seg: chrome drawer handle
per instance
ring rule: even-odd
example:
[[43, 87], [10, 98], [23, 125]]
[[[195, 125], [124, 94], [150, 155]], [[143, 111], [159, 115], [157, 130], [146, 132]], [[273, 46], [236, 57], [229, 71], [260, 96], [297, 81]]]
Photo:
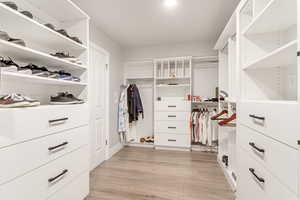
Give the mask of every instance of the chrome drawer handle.
[[53, 151], [60, 148], [64, 147], [69, 144], [68, 143], [67, 141], [65, 142], [63, 142], [63, 143], [56, 146], [50, 147], [48, 149], [49, 151]]
[[168, 115], [169, 118], [176, 118], [176, 115]]
[[176, 127], [168, 127], [168, 129], [176, 129]]
[[250, 114], [249, 117], [260, 120], [264, 121], [265, 119], [265, 117], [262, 117]]
[[259, 182], [264, 183], [265, 183], [265, 179], [260, 177], [255, 173], [255, 169], [251, 168], [249, 168], [249, 170], [251, 173]]
[[48, 181], [50, 183], [52, 183], [64, 177], [65, 174], [68, 173], [68, 170], [66, 169], [64, 170], [59, 174], [56, 176], [52, 178], [49, 178]]
[[70, 119], [68, 117], [64, 117], [66, 118], [63, 118], [51, 120], [48, 121], [50, 125], [51, 124], [59, 124], [64, 123], [68, 120]]
[[174, 105], [168, 105], [168, 108], [176, 108], [178, 106]]
[[174, 139], [168, 139], [169, 142], [176, 142], [178, 140]]
[[261, 153], [265, 153], [265, 150], [256, 146], [256, 144], [252, 142], [249, 142], [249, 144], [252, 148]]

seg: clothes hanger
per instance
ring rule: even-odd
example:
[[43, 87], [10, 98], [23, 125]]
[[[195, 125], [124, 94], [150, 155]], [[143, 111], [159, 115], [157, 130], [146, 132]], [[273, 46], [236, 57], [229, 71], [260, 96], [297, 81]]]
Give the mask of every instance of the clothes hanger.
[[221, 126], [223, 126], [229, 124], [229, 122], [230, 122], [236, 119], [236, 114], [235, 112], [232, 116], [226, 119], [219, 122], [218, 124]]
[[218, 118], [225, 114], [228, 114], [228, 110], [224, 110], [222, 111], [218, 114], [212, 117], [211, 116], [211, 120], [220, 120], [220, 118]]

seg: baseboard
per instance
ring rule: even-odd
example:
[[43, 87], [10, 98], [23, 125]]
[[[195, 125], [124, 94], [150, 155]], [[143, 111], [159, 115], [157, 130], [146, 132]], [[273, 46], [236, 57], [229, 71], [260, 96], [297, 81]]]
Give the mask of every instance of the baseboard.
[[177, 147], [173, 147], [159, 146], [158, 146], [153, 147], [157, 150], [162, 150], [177, 151], [184, 151], [188, 152], [191, 151], [191, 148]]
[[232, 176], [230, 171], [226, 168], [220, 159], [217, 159], [218, 163], [222, 170], [224, 174], [226, 179], [230, 186], [233, 192], [236, 192], [236, 183]]
[[122, 148], [123, 150], [124, 145], [121, 143], [119, 143], [115, 145], [114, 146], [109, 148], [109, 155], [108, 159], [109, 159], [114, 155], [120, 151]]

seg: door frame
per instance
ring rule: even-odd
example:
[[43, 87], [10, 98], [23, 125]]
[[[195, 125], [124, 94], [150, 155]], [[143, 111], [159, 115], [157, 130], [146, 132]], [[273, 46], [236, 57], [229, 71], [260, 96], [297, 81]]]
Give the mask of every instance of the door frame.
[[105, 146], [105, 160], [108, 160], [109, 158], [110, 135], [109, 133], [110, 115], [109, 109], [110, 107], [110, 98], [109, 91], [110, 73], [110, 53], [106, 50], [95, 43], [94, 42], [90, 42], [90, 48], [92, 48], [102, 53], [106, 56], [106, 61], [105, 80], [106, 78], [105, 85], [106, 83], [105, 92], [105, 117], [105, 141], [106, 139]]

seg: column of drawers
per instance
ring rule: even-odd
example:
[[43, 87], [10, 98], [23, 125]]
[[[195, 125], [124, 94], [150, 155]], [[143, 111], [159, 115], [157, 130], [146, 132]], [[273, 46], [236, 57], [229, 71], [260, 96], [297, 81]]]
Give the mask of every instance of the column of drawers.
[[189, 124], [189, 119], [191, 108], [191, 103], [187, 101], [174, 100], [172, 101], [160, 101], [156, 102], [155, 109], [155, 146], [171, 147], [188, 148], [191, 146]]

